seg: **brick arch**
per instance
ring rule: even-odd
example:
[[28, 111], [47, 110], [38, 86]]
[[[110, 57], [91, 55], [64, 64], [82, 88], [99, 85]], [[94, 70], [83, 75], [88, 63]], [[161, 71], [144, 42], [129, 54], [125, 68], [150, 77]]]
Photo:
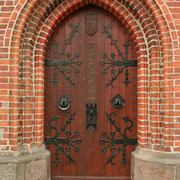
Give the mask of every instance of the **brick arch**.
[[[159, 133], [154, 127], [162, 127], [162, 116], [160, 113], [162, 106], [160, 105], [161, 97], [160, 91], [164, 91], [161, 89], [161, 82], [159, 78], [165, 72], [164, 63], [168, 55], [171, 59], [167, 60], [172, 60], [172, 54], [167, 50], [171, 48], [171, 40], [167, 30], [168, 30], [168, 26], [160, 9], [154, 0], [132, 1], [121, 0], [117, 1], [107, 0], [91, 0], [87, 1], [81, 0], [77, 0], [73, 1], [69, 0], [61, 2], [57, 0], [51, 1], [48, 0], [42, 1], [29, 0], [22, 10], [21, 16], [17, 22], [12, 38], [11, 58], [16, 57], [21, 62], [19, 66], [21, 73], [19, 79], [21, 82], [21, 88], [22, 98], [17, 100], [22, 105], [21, 108], [22, 117], [19, 117], [18, 124], [12, 125], [15, 127], [20, 126], [22, 134], [22, 144], [28, 148], [31, 148], [31, 144], [34, 143], [38, 146], [42, 146], [43, 136], [44, 93], [43, 88], [44, 72], [43, 68], [46, 46], [53, 32], [53, 31], [64, 18], [79, 8], [89, 4], [93, 4], [100, 7], [113, 14], [125, 26], [132, 38], [136, 47], [138, 60], [138, 132], [139, 146], [154, 149], [169, 150], [165, 148], [170, 144], [160, 143], [161, 138], [164, 138], [163, 133]], [[17, 138], [15, 138], [12, 147], [17, 147]], [[13, 43], [15, 38], [18, 43]], [[155, 131], [155, 135], [150, 132]], [[16, 130], [17, 136], [19, 130]], [[20, 53], [17, 54], [18, 49]]]
[[[62, 10], [65, 8], [59, 7], [51, 14], [50, 15], [45, 24], [42, 26], [40, 31], [39, 32], [37, 42], [38, 47], [42, 46], [41, 47], [41, 49], [36, 49], [38, 50], [33, 53], [38, 57], [34, 60], [38, 63], [43, 63], [45, 54], [46, 46], [47, 45], [52, 33], [53, 33], [53, 29], [55, 29], [62, 19], [63, 20], [69, 14]], [[138, 55], [141, 59], [142, 65], [140, 66], [144, 66], [144, 63], [147, 63], [147, 58], [141, 56], [147, 56], [146, 47], [146, 46], [142, 37], [143, 37], [143, 35], [140, 30], [136, 22], [133, 22], [133, 18], [131, 16], [128, 18], [126, 18], [129, 14], [127, 10], [122, 6], [120, 11], [115, 12], [116, 6], [114, 6], [111, 13], [113, 12], [117, 14], [115, 15], [129, 31], [129, 32], [134, 40], [134, 42], [136, 46]], [[74, 6], [76, 5], [76, 9], [73, 10], [75, 10], [81, 7], [82, 7], [82, 5], [75, 4]], [[71, 13], [70, 8], [70, 7], [74, 7], [72, 6], [70, 5], [69, 10], [67, 7], [67, 12]], [[99, 6], [102, 8], [106, 10], [108, 10], [108, 8], [103, 7], [105, 6]], [[38, 103], [39, 103], [38, 98], [34, 101]], [[42, 115], [44, 112], [45, 111], [41, 111]], [[137, 42], [141, 42], [140, 44]], [[122, 20], [127, 19], [124, 21]]]

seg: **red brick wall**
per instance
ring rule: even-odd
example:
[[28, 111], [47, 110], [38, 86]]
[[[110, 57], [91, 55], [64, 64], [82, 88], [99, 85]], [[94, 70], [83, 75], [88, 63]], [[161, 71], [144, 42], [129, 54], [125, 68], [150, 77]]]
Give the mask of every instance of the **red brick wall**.
[[43, 140], [44, 98], [44, 69], [43, 65], [46, 46], [54, 30], [61, 21], [72, 12], [85, 5], [91, 3], [95, 4], [108, 11], [118, 18], [128, 30], [133, 40], [137, 50], [138, 64], [138, 136], [139, 146], [146, 148], [163, 151], [180, 151], [180, 58], [180, 0], [62, 0], [1, 0], [0, 3], [0, 151], [16, 151], [21, 144], [26, 148], [30, 149], [33, 144], [41, 147]]

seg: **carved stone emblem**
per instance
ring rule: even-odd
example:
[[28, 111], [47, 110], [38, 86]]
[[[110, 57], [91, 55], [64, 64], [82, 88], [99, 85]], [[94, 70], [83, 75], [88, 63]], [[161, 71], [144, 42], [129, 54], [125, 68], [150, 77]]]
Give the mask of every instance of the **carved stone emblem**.
[[97, 33], [98, 29], [98, 19], [97, 12], [89, 11], [91, 12], [87, 12], [86, 14], [85, 29], [86, 33], [91, 36], [95, 35]]

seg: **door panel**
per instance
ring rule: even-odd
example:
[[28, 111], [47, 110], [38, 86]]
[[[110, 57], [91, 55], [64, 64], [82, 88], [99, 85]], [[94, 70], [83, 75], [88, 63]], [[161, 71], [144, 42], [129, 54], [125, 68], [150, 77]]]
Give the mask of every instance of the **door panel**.
[[[112, 180], [118, 178], [126, 179], [130, 177], [131, 153], [135, 148], [137, 141], [137, 126], [136, 83], [137, 63], [133, 44], [125, 29], [117, 19], [100, 8], [93, 6], [86, 6], [66, 18], [59, 26], [49, 42], [47, 49], [45, 64], [45, 128], [44, 140], [47, 148], [51, 153], [51, 170], [53, 179], [105, 179], [105, 177]], [[96, 111], [95, 104], [98, 106]]]

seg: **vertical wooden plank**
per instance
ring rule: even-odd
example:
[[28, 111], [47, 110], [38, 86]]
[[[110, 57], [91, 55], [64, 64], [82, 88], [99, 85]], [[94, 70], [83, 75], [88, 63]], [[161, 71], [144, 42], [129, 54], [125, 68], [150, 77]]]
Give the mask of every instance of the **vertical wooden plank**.
[[[104, 113], [110, 114], [111, 112], [111, 106], [109, 101], [111, 97], [111, 94], [112, 90], [111, 86], [106, 87], [108, 82], [108, 80], [110, 80], [112, 76], [110, 69], [108, 69], [106, 74], [104, 74], [105, 80], [105, 108]], [[106, 163], [109, 157], [110, 159], [111, 153], [110, 148], [111, 147], [107, 148], [105, 155], [104, 164], [105, 168], [106, 176], [112, 176], [112, 167], [111, 163], [106, 164]], [[105, 39], [105, 52], [109, 58], [111, 54], [112, 53], [112, 49], [110, 43], [111, 42], [109, 38], [108, 39], [107, 35], [106, 33], [104, 37]], [[107, 118], [105, 114], [104, 114], [106, 126], [105, 127], [105, 131], [109, 137], [111, 137], [111, 133], [112, 127], [109, 121], [107, 121]], [[112, 24], [112, 18], [110, 14], [108, 13], [106, 13], [106, 15], [105, 22], [104, 22], [106, 26]], [[105, 58], [103, 59], [107, 62], [108, 61], [107, 58]], [[112, 32], [112, 29], [110, 29], [110, 32]], [[104, 144], [107, 146], [108, 143]], [[107, 68], [107, 65], [106, 66]], [[106, 139], [107, 141], [107, 138]]]
[[82, 11], [80, 11], [80, 16], [76, 15], [75, 17], [75, 21], [78, 22], [80, 22], [80, 26], [78, 36], [78, 41], [74, 42], [75, 47], [78, 45], [79, 58], [81, 59], [82, 63], [79, 67], [80, 71], [78, 74], [76, 92], [76, 96], [73, 98], [76, 98], [76, 100], [74, 104], [74, 108], [76, 109], [77, 113], [77, 119], [76, 124], [77, 122], [77, 128], [79, 132], [79, 138], [83, 139], [82, 140], [82, 141], [79, 145], [80, 150], [76, 153], [77, 158], [77, 162], [76, 166], [77, 170], [76, 175], [85, 175], [85, 168], [84, 164], [86, 151], [85, 141], [86, 143], [85, 130], [85, 86], [86, 88], [85, 79], [85, 59], [84, 54], [85, 51], [84, 46], [82, 46], [84, 43], [84, 12]]
[[[98, 105], [98, 125], [97, 123], [98, 137], [97, 141], [98, 147], [98, 151], [97, 149], [98, 155], [98, 176], [102, 176], [105, 175], [105, 170], [104, 166], [105, 162], [104, 163], [105, 155], [102, 151], [102, 146], [99, 142], [99, 141], [102, 137], [102, 133], [105, 129], [105, 126], [106, 120], [104, 116], [105, 93], [105, 83], [104, 74], [102, 73], [102, 69], [100, 63], [100, 62], [103, 58], [102, 59], [102, 55], [104, 51], [105, 40], [104, 39], [104, 34], [102, 34], [103, 29], [102, 28], [102, 24], [104, 21], [104, 14], [102, 14], [102, 11], [99, 11], [98, 16], [98, 46], [96, 63], [97, 75], [96, 79], [97, 83], [97, 88], [96, 86]], [[102, 170], [99, 170], [100, 169]]]

